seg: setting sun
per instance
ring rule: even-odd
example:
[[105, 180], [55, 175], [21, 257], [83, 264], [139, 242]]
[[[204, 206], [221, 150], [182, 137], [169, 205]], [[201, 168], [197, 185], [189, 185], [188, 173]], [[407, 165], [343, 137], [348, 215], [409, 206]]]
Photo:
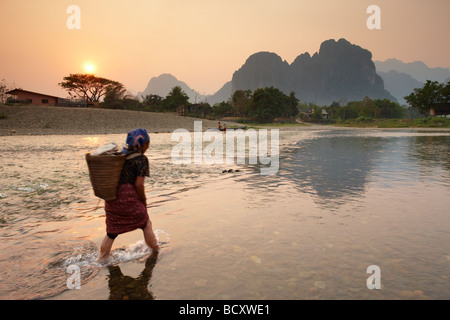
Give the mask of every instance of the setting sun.
[[86, 73], [93, 74], [95, 71], [95, 67], [94, 65], [90, 63], [86, 63], [84, 66], [84, 70]]

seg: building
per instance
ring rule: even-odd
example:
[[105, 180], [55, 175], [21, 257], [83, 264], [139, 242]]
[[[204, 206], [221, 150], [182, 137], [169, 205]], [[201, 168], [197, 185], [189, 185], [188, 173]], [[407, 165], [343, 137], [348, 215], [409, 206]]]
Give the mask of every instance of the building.
[[176, 111], [179, 116], [185, 116], [189, 114], [190, 116], [194, 116], [203, 118], [209, 114], [210, 108], [208, 105], [204, 104], [190, 104], [192, 105], [184, 106], [180, 106], [176, 108]]
[[5, 93], [14, 96], [10, 101], [23, 103], [35, 105], [57, 106], [60, 100], [67, 100], [65, 99], [50, 95], [33, 92], [21, 89], [14, 89]]
[[27, 104], [39, 106], [54, 106], [77, 107], [98, 107], [100, 103], [96, 102], [90, 102], [86, 103], [86, 101], [81, 99], [75, 100], [67, 99], [55, 96], [39, 93], [34, 92], [21, 89], [14, 89], [5, 93], [12, 96], [12, 98], [8, 98], [8, 102], [12, 103]]
[[183, 105], [181, 106], [180, 106], [176, 108], [176, 112], [177, 112], [179, 116], [186, 116], [186, 109], [184, 105]]
[[430, 115], [432, 116], [436, 116], [445, 115], [445, 116], [450, 114], [450, 103], [434, 103], [430, 108]]

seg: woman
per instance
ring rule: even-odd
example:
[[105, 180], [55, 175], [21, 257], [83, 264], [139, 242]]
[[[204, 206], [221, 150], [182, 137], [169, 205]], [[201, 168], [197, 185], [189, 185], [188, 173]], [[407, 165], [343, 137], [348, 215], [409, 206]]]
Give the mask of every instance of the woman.
[[103, 240], [101, 246], [99, 259], [101, 260], [105, 258], [110, 254], [111, 248], [116, 237], [120, 234], [140, 228], [143, 230], [145, 242], [153, 251], [159, 251], [159, 248], [156, 237], [152, 229], [152, 224], [148, 216], [144, 182], [146, 176], [149, 176], [149, 166], [148, 159], [144, 154], [149, 147], [150, 137], [145, 129], [137, 129], [128, 133], [126, 142], [127, 146], [123, 149], [123, 154], [126, 154], [126, 160], [120, 176], [117, 198], [114, 200], [105, 202], [107, 234]]

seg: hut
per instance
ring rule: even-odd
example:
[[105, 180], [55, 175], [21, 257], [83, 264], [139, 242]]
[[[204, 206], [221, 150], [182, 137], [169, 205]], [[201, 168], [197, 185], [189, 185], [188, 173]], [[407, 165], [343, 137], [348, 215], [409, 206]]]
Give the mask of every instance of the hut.
[[450, 114], [450, 103], [434, 103], [436, 104], [432, 104], [430, 108], [430, 115], [433, 116], [440, 116], [444, 115], [445, 116]]
[[14, 89], [5, 93], [14, 97], [9, 101], [23, 103], [35, 105], [40, 106], [57, 106], [59, 101], [61, 98], [51, 95], [43, 94], [25, 90], [21, 89]]
[[76, 107], [98, 107], [100, 103], [96, 102], [91, 102], [87, 103], [84, 99], [68, 99], [46, 94], [39, 93], [21, 89], [15, 89], [5, 93], [12, 96], [12, 97], [8, 99], [8, 102], [13, 103], [26, 104], [38, 106], [53, 106]]

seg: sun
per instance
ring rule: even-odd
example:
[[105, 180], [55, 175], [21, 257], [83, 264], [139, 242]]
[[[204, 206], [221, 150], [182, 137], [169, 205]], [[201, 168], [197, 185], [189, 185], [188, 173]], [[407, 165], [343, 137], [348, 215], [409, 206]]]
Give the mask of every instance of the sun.
[[83, 67], [85, 72], [89, 74], [93, 74], [95, 71], [95, 66], [91, 63], [85, 63]]

